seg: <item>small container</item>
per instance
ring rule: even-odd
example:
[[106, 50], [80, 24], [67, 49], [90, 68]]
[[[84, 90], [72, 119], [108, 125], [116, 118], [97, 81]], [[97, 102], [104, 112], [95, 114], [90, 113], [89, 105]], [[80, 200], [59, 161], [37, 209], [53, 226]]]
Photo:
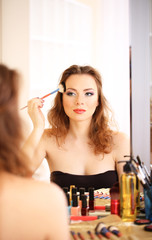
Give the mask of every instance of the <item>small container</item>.
[[83, 187], [79, 188], [79, 201], [80, 211], [82, 207], [82, 195], [85, 194], [85, 188], [81, 188]]
[[119, 186], [119, 182], [116, 183], [111, 187], [110, 192], [111, 202], [110, 206], [111, 214], [115, 214], [120, 216], [120, 193]]
[[78, 198], [77, 194], [73, 194], [72, 199], [71, 215], [72, 216], [79, 216], [80, 211], [80, 207], [78, 205]]
[[89, 210], [94, 210], [94, 189], [95, 188], [91, 187], [87, 190], [89, 190]]
[[118, 199], [112, 199], [111, 202], [111, 214], [115, 214], [120, 216], [120, 200]]
[[70, 203], [72, 207], [71, 200], [72, 202], [72, 188], [75, 188], [75, 185], [70, 185]]
[[62, 188], [65, 193], [65, 195], [68, 191], [68, 187], [64, 187]]
[[77, 187], [73, 187], [71, 190], [71, 205], [72, 207], [73, 195], [73, 194], [77, 194]]
[[68, 204], [68, 214], [70, 217], [71, 213], [71, 209], [70, 200], [70, 195], [67, 191], [66, 195]]
[[87, 201], [87, 197], [84, 193], [82, 196], [82, 202], [81, 215], [83, 216], [87, 216], [88, 214]]

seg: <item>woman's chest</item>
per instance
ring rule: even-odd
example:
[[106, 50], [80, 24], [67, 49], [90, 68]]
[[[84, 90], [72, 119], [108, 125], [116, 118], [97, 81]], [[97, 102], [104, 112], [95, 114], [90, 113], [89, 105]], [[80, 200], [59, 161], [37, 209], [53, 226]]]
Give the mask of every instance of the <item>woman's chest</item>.
[[49, 166], [51, 171], [61, 171], [76, 174], [85, 174], [89, 175], [92, 174], [96, 174], [107, 171], [108, 170], [114, 170], [115, 168], [115, 162], [113, 158], [112, 152], [108, 154], [100, 154], [96, 155], [90, 147], [86, 145], [82, 144], [78, 146], [74, 144], [69, 146], [68, 145], [60, 147], [55, 144], [54, 144], [53, 148], [48, 149], [47, 154], [47, 158]]

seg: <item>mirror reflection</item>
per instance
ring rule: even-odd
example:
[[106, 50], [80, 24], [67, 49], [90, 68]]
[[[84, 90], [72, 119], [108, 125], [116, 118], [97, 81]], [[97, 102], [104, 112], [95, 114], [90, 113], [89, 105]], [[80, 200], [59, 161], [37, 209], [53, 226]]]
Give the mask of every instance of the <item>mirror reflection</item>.
[[[111, 107], [114, 113], [115, 118], [121, 131], [129, 135], [129, 66], [129, 1], [121, 1], [111, 2], [103, 1], [67, 0], [61, 1], [57, 0], [47, 1], [24, 1], [24, 4], [16, 0], [12, 0], [8, 7], [8, 1], [2, 1], [3, 23], [5, 27], [5, 32], [3, 32], [3, 51], [2, 58], [4, 62], [7, 62], [16, 67], [23, 73], [23, 80], [22, 93], [20, 97], [20, 105], [21, 107], [27, 104], [28, 99], [35, 97], [40, 97], [54, 90], [58, 85], [62, 72], [73, 64], [84, 65], [89, 65], [95, 67], [101, 75], [103, 84], [103, 92]], [[50, 96], [46, 100], [42, 111], [46, 119], [48, 111], [53, 104], [54, 96]], [[28, 128], [24, 130], [27, 137], [32, 129], [32, 125], [26, 110], [22, 114], [29, 124]], [[46, 129], [49, 125], [47, 119], [45, 125]], [[20, 17], [17, 13], [20, 8]], [[14, 31], [19, 32], [19, 34], [14, 34]], [[14, 5], [19, 7], [14, 9]], [[10, 53], [8, 58], [8, 52]]]
[[[43, 96], [50, 90], [56, 89], [59, 77], [64, 70], [73, 64], [95, 66], [100, 72], [102, 76], [104, 94], [109, 101], [113, 110], [120, 129], [120, 130], [129, 135], [129, 85], [128, 78], [129, 74], [128, 63], [129, 29], [128, 12], [128, 3], [118, 4], [116, 5], [111, 3], [109, 4], [102, 1], [51, 1], [45, 2], [41, 1], [38, 5], [36, 1], [31, 1], [31, 13], [30, 11], [31, 26], [30, 31], [31, 53], [30, 57], [31, 61], [30, 82], [30, 97], [37, 96]], [[50, 97], [51, 98], [46, 100], [42, 111], [47, 119], [47, 113], [54, 98]], [[121, 10], [125, 14], [118, 17]], [[118, 95], [116, 96], [116, 91]]]

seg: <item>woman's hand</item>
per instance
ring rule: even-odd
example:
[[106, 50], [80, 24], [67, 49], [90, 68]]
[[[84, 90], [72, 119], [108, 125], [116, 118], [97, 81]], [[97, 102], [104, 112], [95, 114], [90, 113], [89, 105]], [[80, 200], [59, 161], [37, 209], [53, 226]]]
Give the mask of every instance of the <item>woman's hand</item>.
[[43, 114], [41, 110], [41, 108], [42, 108], [44, 104], [44, 100], [40, 98], [34, 98], [28, 101], [28, 113], [33, 123], [34, 130], [36, 128], [43, 129], [44, 131], [45, 123], [45, 119]]

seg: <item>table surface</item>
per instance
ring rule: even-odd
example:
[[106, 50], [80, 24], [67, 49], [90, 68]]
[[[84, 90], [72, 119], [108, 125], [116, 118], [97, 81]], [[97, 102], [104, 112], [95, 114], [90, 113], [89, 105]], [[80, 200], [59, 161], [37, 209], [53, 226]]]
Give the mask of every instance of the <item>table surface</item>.
[[[137, 225], [133, 223], [135, 222], [123, 222], [121, 218], [117, 215], [111, 215], [110, 210], [109, 212], [105, 211], [98, 211], [94, 214], [98, 213], [97, 214], [103, 215], [103, 217], [97, 220], [90, 221], [72, 222], [69, 225], [70, 231], [74, 231], [77, 234], [79, 232], [83, 235], [84, 239], [85, 240], [89, 240], [92, 238], [88, 235], [87, 231], [91, 231], [94, 235], [94, 240], [99, 240], [99, 239], [95, 234], [95, 228], [99, 222], [103, 222], [106, 226], [107, 227], [111, 225], [117, 227], [122, 234], [122, 236], [120, 237], [116, 237], [118, 236], [112, 234], [112, 235], [109, 239], [116, 240], [152, 240], [152, 232], [148, 232], [144, 230], [144, 225]], [[95, 205], [103, 205], [110, 204], [110, 199], [101, 199], [97, 198], [96, 200], [95, 198]], [[109, 238], [106, 238], [102, 236], [102, 240], [108, 239]], [[144, 202], [141, 202], [141, 207], [142, 207]], [[74, 239], [72, 235], [71, 236], [71, 240], [73, 240]], [[78, 236], [77, 239], [81, 239]]]

